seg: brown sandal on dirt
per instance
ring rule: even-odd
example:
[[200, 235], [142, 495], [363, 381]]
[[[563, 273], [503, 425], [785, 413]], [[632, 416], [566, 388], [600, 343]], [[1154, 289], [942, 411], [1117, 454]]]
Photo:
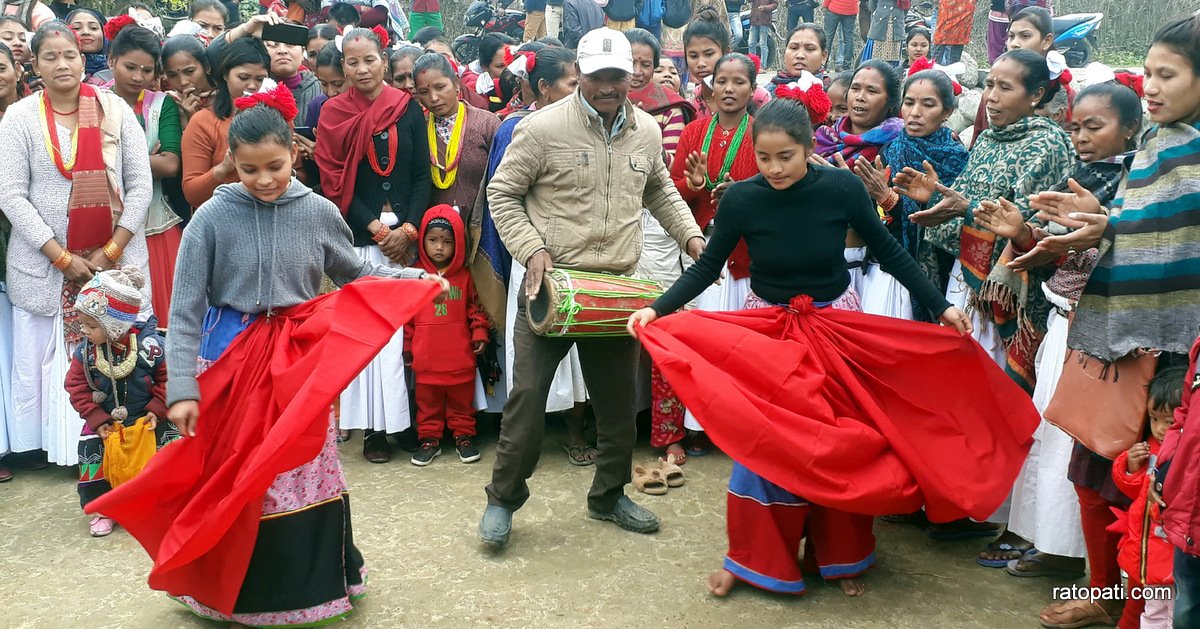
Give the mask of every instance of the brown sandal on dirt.
[[660, 460], [659, 468], [669, 488], [677, 488], [682, 486], [686, 483], [682, 469], [676, 464]]
[[636, 489], [649, 495], [664, 495], [668, 493], [668, 486], [665, 477], [660, 469], [654, 468], [649, 468], [639, 465], [634, 467], [633, 474], [633, 482]]
[[1077, 629], [1094, 626], [1117, 626], [1117, 620], [1121, 615], [1120, 609], [1113, 615], [1106, 611], [1100, 604], [1085, 600], [1076, 600], [1061, 602], [1051, 613], [1065, 617], [1069, 614], [1069, 618], [1064, 618], [1059, 622], [1049, 622], [1044, 618], [1052, 606], [1045, 608], [1039, 618], [1042, 626], [1048, 629]]

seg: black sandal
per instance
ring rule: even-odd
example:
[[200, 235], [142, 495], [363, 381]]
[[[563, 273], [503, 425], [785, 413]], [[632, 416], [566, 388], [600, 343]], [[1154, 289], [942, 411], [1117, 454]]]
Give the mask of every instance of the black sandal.
[[575, 466], [590, 466], [595, 464], [594, 453], [592, 458], [588, 458], [589, 449], [594, 452], [590, 445], [572, 445], [564, 444], [562, 447], [568, 456], [568, 462]]

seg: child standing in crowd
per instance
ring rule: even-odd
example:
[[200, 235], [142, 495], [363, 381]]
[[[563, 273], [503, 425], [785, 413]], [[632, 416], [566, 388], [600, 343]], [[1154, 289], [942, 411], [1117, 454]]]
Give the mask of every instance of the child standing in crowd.
[[[66, 387], [72, 405], [84, 420], [78, 446], [79, 470], [78, 491], [82, 508], [111, 489], [104, 459], [106, 440], [119, 424], [126, 430], [154, 430], [157, 447], [162, 447], [179, 435], [166, 420], [166, 391], [167, 373], [163, 340], [156, 331], [154, 318], [142, 323], [134, 323], [141, 305], [144, 277], [135, 267], [100, 272], [80, 291], [75, 303], [86, 337], [76, 350], [66, 378]], [[91, 518], [89, 527], [92, 537], [108, 536], [113, 530], [114, 521], [98, 513]]]
[[[1151, 438], [1136, 444], [1116, 458], [1112, 467], [1112, 477], [1117, 487], [1133, 501], [1124, 518], [1119, 518], [1117, 524], [1122, 535], [1118, 560], [1122, 570], [1128, 575], [1128, 589], [1146, 586], [1172, 586], [1173, 548], [1163, 532], [1162, 508], [1147, 498], [1152, 480], [1146, 470], [1151, 457], [1157, 457], [1168, 429], [1173, 425], [1175, 410], [1181, 405], [1186, 368], [1173, 367], [1159, 371], [1150, 383], [1146, 409]], [[1167, 629], [1171, 628], [1172, 602], [1170, 598], [1147, 598], [1141, 616], [1141, 629]], [[1139, 613], [1136, 606], [1128, 605], [1119, 626], [1134, 626]]]
[[476, 432], [473, 404], [476, 357], [487, 348], [489, 332], [488, 318], [478, 303], [470, 273], [465, 264], [465, 227], [458, 213], [449, 205], [439, 204], [425, 212], [420, 235], [420, 264], [428, 274], [438, 274], [450, 283], [449, 297], [442, 303], [426, 305], [405, 328], [405, 363], [412, 367], [416, 382], [417, 432], [422, 446], [411, 458], [412, 464], [424, 467], [441, 454], [440, 441], [448, 424], [454, 435], [455, 445], [461, 463], [471, 463], [480, 460], [480, 454], [472, 442]]

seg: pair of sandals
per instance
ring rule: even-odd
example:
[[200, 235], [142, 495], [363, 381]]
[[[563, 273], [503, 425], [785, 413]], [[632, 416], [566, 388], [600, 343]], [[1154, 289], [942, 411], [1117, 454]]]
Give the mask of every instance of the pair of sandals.
[[671, 488], [682, 487], [686, 482], [681, 468], [676, 464], [666, 461], [660, 460], [658, 464], [649, 466], [638, 465], [633, 468], [633, 482], [637, 490], [649, 495], [666, 495]]

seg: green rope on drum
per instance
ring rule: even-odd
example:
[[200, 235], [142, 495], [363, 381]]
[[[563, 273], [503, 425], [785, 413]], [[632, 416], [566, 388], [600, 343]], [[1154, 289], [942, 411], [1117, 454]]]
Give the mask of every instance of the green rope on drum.
[[574, 278], [585, 279], [602, 279], [608, 281], [618, 280], [631, 288], [643, 288], [643, 292], [608, 291], [577, 288], [573, 283], [571, 276], [566, 276], [567, 285], [564, 292], [568, 298], [560, 300], [557, 311], [565, 316], [562, 325], [565, 336], [573, 325], [585, 325], [599, 327], [610, 327], [613, 331], [590, 334], [592, 336], [617, 336], [626, 335], [626, 324], [629, 316], [634, 311], [629, 309], [592, 307], [590, 311], [621, 313], [622, 316], [610, 319], [592, 320], [581, 322], [576, 320], [576, 316], [585, 309], [576, 298], [579, 294], [604, 298], [627, 298], [654, 299], [662, 295], [662, 291], [657, 282], [597, 273], [573, 271]]

